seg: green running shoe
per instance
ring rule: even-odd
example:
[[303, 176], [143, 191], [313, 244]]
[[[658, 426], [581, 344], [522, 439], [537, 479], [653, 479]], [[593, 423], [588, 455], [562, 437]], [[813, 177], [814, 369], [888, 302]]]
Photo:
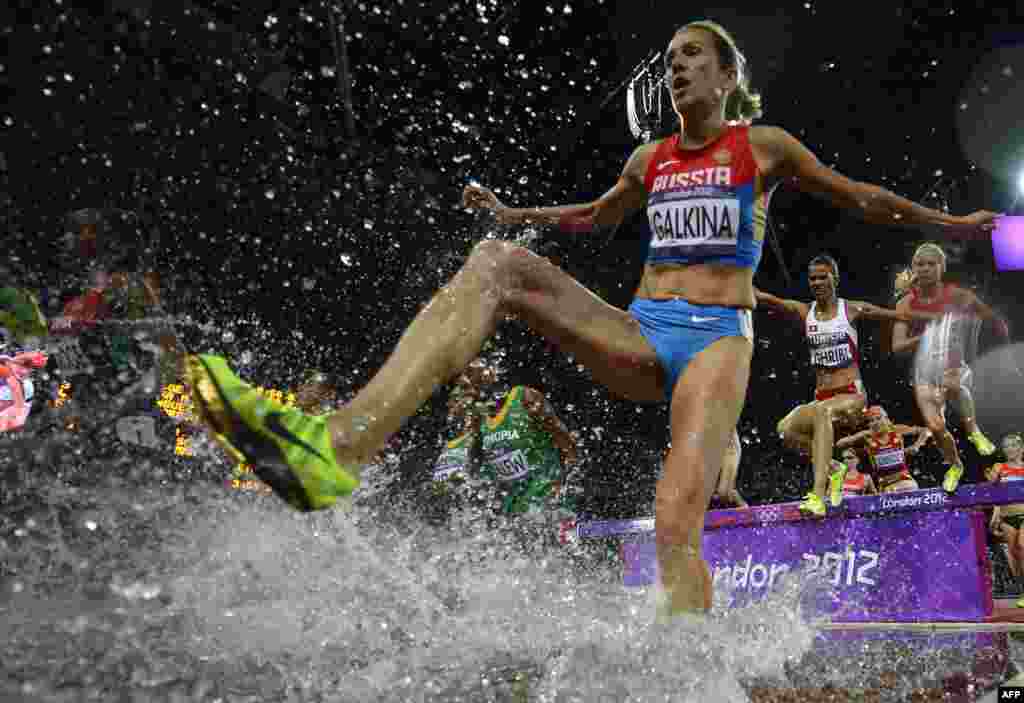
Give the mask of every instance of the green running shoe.
[[827, 510], [826, 505], [822, 499], [812, 492], [805, 496], [804, 501], [800, 503], [798, 507], [801, 512], [808, 513], [818, 517], [825, 517]]
[[338, 498], [350, 495], [359, 485], [358, 466], [340, 466], [336, 460], [325, 416], [309, 416], [265, 397], [236, 376], [223, 358], [211, 355], [188, 356], [186, 378], [196, 411], [219, 444], [237, 460], [252, 465], [257, 476], [280, 497], [298, 510], [309, 511], [332, 507]]
[[833, 460], [832, 465], [835, 470], [829, 475], [830, 495], [830, 502], [833, 507], [837, 507], [841, 505], [843, 498], [843, 486], [848, 470], [846, 464]]
[[979, 430], [968, 435], [968, 439], [975, 447], [978, 452], [983, 456], [991, 456], [996, 450], [995, 445]]
[[946, 492], [951, 494], [956, 492], [960, 480], [963, 474], [963, 468], [959, 465], [951, 465], [945, 475], [942, 486]]

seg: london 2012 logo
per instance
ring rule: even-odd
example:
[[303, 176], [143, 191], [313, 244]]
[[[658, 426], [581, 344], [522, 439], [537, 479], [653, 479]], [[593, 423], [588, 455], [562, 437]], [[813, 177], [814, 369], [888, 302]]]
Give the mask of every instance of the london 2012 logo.
[[782, 511], [780, 507], [776, 505], [770, 505], [762, 508], [758, 508], [757, 513], [757, 519], [761, 522], [774, 522], [782, 519]]

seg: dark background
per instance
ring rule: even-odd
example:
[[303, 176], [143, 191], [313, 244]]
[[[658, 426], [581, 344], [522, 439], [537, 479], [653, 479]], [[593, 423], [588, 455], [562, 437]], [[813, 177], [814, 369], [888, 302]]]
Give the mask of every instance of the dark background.
[[[326, 370], [345, 395], [356, 391], [381, 364], [416, 311], [455, 269], [489, 226], [458, 208], [461, 187], [471, 178], [490, 186], [510, 205], [542, 205], [589, 200], [611, 187], [635, 143], [626, 126], [623, 92], [608, 99], [641, 60], [668, 44], [674, 27], [705, 16], [721, 22], [736, 35], [765, 99], [765, 123], [781, 125], [841, 172], [956, 213], [1013, 207], [1016, 173], [1024, 164], [1019, 135], [1022, 18], [1008, 9], [985, 9], [963, 2], [785, 3], [755, 11], [711, 5], [692, 16], [680, 2], [590, 0], [503, 4], [482, 0], [356, 2], [20, 2], [3, 9], [0, 131], [4, 245], [29, 285], [58, 285], [67, 268], [65, 215], [80, 208], [120, 208], [136, 212], [147, 261], [161, 271], [170, 311], [223, 329], [224, 335], [189, 334], [194, 346], [232, 355], [254, 352], [244, 372], [257, 383], [285, 388], [310, 366]], [[640, 408], [611, 398], [580, 369], [513, 322], [499, 332], [508, 380], [542, 387], [585, 441], [588, 511], [612, 517], [646, 511], [667, 434], [665, 408]], [[776, 294], [809, 300], [804, 272], [808, 259], [824, 250], [837, 258], [844, 274], [840, 295], [889, 305], [893, 275], [907, 263], [919, 234], [864, 225], [802, 194], [780, 188], [770, 210], [783, 261], [766, 245], [757, 285]], [[741, 425], [745, 446], [739, 488], [753, 503], [797, 498], [809, 489], [810, 469], [773, 437], [776, 420], [814, 392], [799, 326], [758, 311], [755, 365]], [[562, 265], [612, 303], [625, 308], [640, 274], [648, 232], [641, 216], [607, 242], [562, 235]], [[968, 283], [1019, 326], [1021, 273], [995, 273], [987, 242], [957, 246], [948, 277]], [[903, 363], [881, 353], [877, 324], [862, 325], [863, 371], [873, 402], [884, 403], [896, 421], [917, 422]], [[992, 440], [1019, 426], [1020, 376], [987, 357], [977, 362], [979, 415]], [[443, 432], [443, 390], [401, 435], [405, 470], [423, 474]], [[354, 131], [347, 131], [329, 13], [342, 23], [351, 70]], [[923, 486], [940, 481], [939, 454], [932, 447], [913, 465]], [[961, 441], [971, 482], [989, 464]]]

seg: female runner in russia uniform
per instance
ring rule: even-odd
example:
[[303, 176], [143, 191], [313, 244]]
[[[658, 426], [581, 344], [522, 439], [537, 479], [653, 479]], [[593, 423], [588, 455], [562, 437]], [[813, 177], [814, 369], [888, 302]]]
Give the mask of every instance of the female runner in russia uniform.
[[672, 137], [637, 147], [612, 190], [589, 203], [539, 208], [508, 208], [488, 189], [469, 185], [463, 192], [464, 206], [492, 211], [499, 222], [509, 224], [560, 224], [580, 232], [615, 226], [644, 206], [653, 232], [642, 281], [628, 312], [607, 304], [551, 262], [507, 241], [489, 240], [477, 244], [462, 268], [412, 321], [391, 356], [364, 389], [329, 417], [311, 417], [263, 398], [234, 374], [225, 359], [211, 355], [189, 357], [189, 385], [212, 435], [230, 452], [247, 458], [286, 501], [302, 511], [327, 508], [359, 486], [359, 470], [440, 385], [454, 378], [476, 357], [501, 320], [512, 314], [571, 355], [611, 392], [636, 402], [669, 402], [672, 448], [656, 492], [656, 545], [663, 592], [662, 613], [703, 612], [711, 606], [712, 583], [702, 551], [704, 517], [728, 443], [745, 401], [752, 353], [753, 276], [761, 256], [770, 192], [783, 180], [878, 224], [949, 229], [951, 235], [990, 227], [997, 215], [983, 210], [962, 218], [921, 206], [877, 186], [853, 181], [824, 166], [804, 145], [780, 128], [749, 125], [761, 114], [759, 98], [749, 90], [747, 63], [731, 35], [715, 22], [703, 21], [682, 26], [673, 36], [665, 54], [666, 77], [680, 128]]

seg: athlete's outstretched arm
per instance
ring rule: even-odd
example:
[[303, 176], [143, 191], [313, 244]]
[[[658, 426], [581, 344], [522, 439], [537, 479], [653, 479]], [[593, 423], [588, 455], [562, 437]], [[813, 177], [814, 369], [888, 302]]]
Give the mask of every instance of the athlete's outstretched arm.
[[577, 458], [577, 450], [575, 438], [558, 416], [551, 404], [540, 391], [527, 387], [524, 391], [523, 401], [524, 405], [531, 417], [542, 429], [550, 434], [554, 445], [558, 448], [562, 456], [563, 465], [574, 463]]
[[980, 299], [977, 294], [970, 290], [958, 288], [957, 291], [958, 302], [969, 307], [983, 320], [992, 323], [998, 335], [1008, 341], [1009, 339], [1009, 328], [1005, 319], [989, 306]]
[[[909, 334], [910, 328], [908, 322], [901, 320], [897, 320], [893, 326], [891, 350], [892, 354], [901, 354], [913, 352], [917, 347], [921, 339], [920, 335], [911, 337]], [[902, 313], [909, 314], [910, 310], [909, 299], [905, 298], [897, 304], [896, 311]]]
[[805, 320], [809, 311], [809, 305], [796, 300], [783, 299], [763, 291], [755, 287], [754, 292], [758, 305], [765, 305], [782, 311], [800, 319], [801, 321]]
[[645, 204], [647, 195], [644, 180], [644, 170], [654, 149], [655, 144], [645, 144], [635, 150], [626, 164], [619, 179], [611, 189], [594, 201], [588, 203], [558, 206], [529, 208], [512, 208], [501, 203], [492, 191], [482, 187], [472, 185], [465, 187], [463, 195], [463, 205], [468, 208], [488, 209], [494, 212], [499, 222], [506, 224], [539, 224], [558, 225], [569, 231], [590, 231], [615, 227]]
[[871, 433], [870, 430], [864, 430], [843, 438], [835, 442], [834, 449], [839, 450], [859, 444], [867, 440]]
[[929, 322], [942, 316], [936, 313], [915, 311], [908, 308], [901, 309], [898, 307], [894, 309], [882, 307], [863, 301], [848, 301], [848, 307], [853, 311], [856, 318], [892, 321], [912, 322], [917, 320]]
[[912, 226], [935, 226], [935, 236], [963, 237], [989, 231], [1000, 214], [987, 211], [979, 211], [966, 216], [956, 216], [923, 206], [875, 185], [852, 180], [827, 167], [806, 147], [786, 131], [776, 127], [758, 126], [750, 129], [750, 141], [769, 158], [766, 175], [770, 178], [786, 180], [802, 191], [828, 200], [838, 207], [851, 211], [871, 224]]

